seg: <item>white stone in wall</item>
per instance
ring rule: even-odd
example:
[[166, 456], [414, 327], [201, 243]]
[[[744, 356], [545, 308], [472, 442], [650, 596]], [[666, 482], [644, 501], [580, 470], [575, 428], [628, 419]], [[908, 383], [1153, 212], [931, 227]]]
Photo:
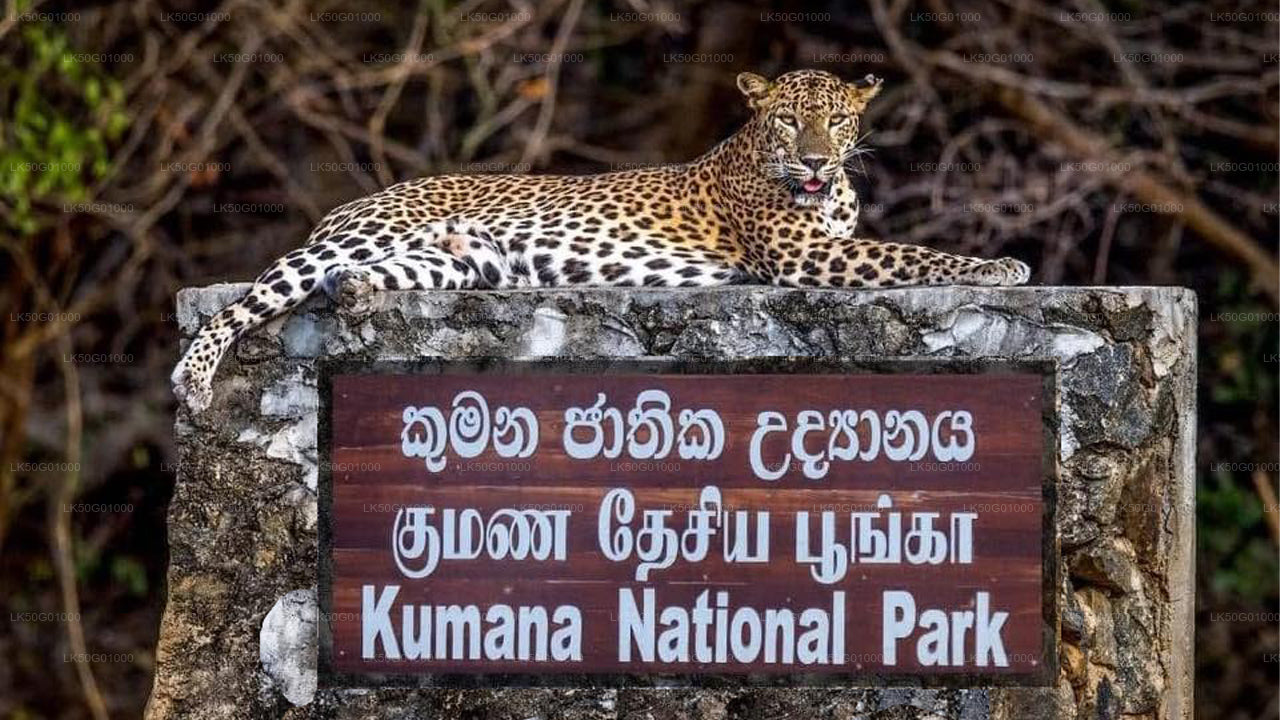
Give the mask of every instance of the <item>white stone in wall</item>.
[[314, 590], [293, 590], [279, 599], [264, 619], [260, 633], [260, 659], [263, 669], [275, 686], [290, 703], [299, 706], [309, 704], [315, 696], [317, 685], [317, 628], [318, 608]]

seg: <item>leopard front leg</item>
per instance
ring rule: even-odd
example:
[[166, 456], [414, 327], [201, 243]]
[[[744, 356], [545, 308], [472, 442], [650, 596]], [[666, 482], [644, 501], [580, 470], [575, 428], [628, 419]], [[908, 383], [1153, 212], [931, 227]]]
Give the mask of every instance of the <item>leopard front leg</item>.
[[1024, 263], [1013, 258], [986, 259], [955, 255], [919, 246], [875, 241], [860, 238], [807, 241], [798, 258], [779, 253], [772, 258], [771, 279], [775, 284], [793, 286], [867, 288], [938, 285], [1012, 286], [1025, 284], [1030, 278], [1030, 268]]

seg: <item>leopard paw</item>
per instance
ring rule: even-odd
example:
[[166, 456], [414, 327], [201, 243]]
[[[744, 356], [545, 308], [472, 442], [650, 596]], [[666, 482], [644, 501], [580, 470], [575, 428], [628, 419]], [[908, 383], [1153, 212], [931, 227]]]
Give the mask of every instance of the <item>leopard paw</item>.
[[1015, 286], [1027, 283], [1031, 275], [1031, 271], [1028, 265], [1014, 258], [1007, 257], [994, 260], [984, 261], [968, 272], [964, 280], [977, 285], [990, 286]]
[[373, 311], [373, 301], [377, 288], [372, 278], [372, 271], [362, 266], [342, 266], [331, 269], [326, 273], [323, 284], [325, 293], [349, 313], [355, 316], [363, 316]]

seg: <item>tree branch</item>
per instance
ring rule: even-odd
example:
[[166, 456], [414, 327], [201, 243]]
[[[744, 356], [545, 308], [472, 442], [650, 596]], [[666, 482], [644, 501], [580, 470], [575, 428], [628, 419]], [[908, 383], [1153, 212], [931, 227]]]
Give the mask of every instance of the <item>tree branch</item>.
[[1256, 286], [1270, 298], [1273, 304], [1280, 305], [1280, 289], [1277, 285], [1280, 269], [1275, 258], [1251, 238], [1202, 203], [1194, 196], [1170, 186], [1153, 173], [1142, 169], [1121, 170], [1127, 165], [1106, 140], [1083, 129], [1028, 93], [1004, 85], [995, 90], [995, 98], [1010, 111], [1032, 127], [1033, 135], [1053, 141], [1085, 160], [1116, 187], [1144, 202], [1174, 208], [1172, 213], [1210, 244], [1242, 261], [1247, 265]]

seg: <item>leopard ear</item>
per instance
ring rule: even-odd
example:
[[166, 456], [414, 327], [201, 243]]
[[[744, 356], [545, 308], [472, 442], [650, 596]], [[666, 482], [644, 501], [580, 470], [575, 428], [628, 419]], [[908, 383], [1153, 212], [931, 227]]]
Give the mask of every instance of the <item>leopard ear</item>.
[[845, 85], [851, 103], [855, 112], [862, 113], [871, 100], [879, 94], [883, 84], [883, 79], [870, 74], [859, 80]]
[[758, 110], [767, 105], [773, 90], [773, 84], [763, 76], [749, 72], [742, 72], [737, 77], [737, 87], [747, 99], [749, 107], [754, 110]]

